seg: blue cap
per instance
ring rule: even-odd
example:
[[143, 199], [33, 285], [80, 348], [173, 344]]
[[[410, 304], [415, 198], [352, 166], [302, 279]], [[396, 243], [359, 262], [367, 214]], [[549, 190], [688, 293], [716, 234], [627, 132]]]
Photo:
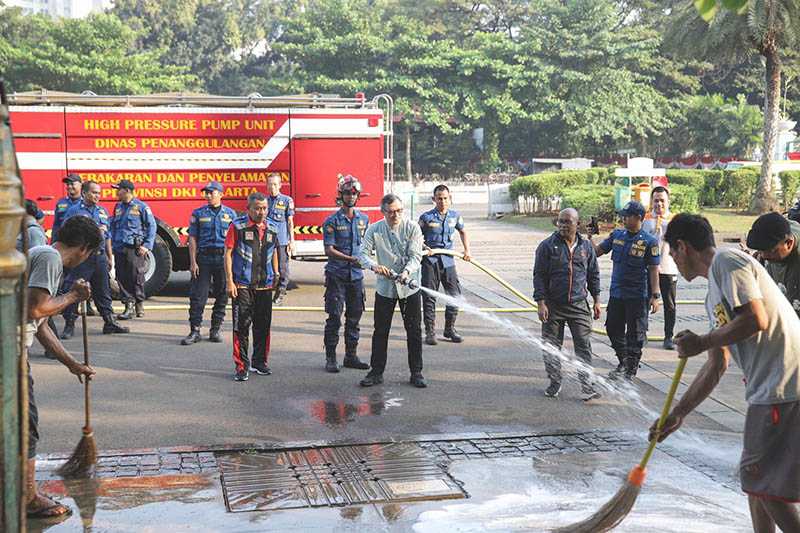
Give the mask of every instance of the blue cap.
[[636, 201], [629, 201], [625, 206], [619, 213], [622, 217], [636, 215], [640, 217], [640, 218], [644, 218], [645, 212], [646, 212], [644, 206], [640, 202]]
[[212, 181], [207, 184], [201, 189], [202, 192], [211, 191], [216, 191], [223, 192], [223, 188], [221, 184], [220, 183], [215, 181]]
[[34, 217], [36, 220], [40, 220], [45, 217], [45, 214], [41, 209], [37, 208]]

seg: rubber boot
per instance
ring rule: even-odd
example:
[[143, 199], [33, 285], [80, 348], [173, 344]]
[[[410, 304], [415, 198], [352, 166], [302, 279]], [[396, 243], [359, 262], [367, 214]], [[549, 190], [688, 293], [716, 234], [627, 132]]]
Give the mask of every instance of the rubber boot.
[[134, 305], [133, 302], [125, 302], [125, 307], [124, 312], [116, 316], [118, 320], [129, 320], [135, 317]]
[[455, 328], [455, 316], [447, 317], [446, 318], [445, 322], [444, 337], [450, 340], [455, 343], [460, 343], [464, 340], [458, 333]]
[[216, 343], [222, 343], [223, 341], [220, 334], [221, 323], [212, 323], [211, 327], [209, 331], [209, 341]]
[[191, 328], [190, 332], [185, 338], [181, 340], [181, 345], [187, 346], [199, 342], [201, 339], [201, 337], [199, 328]]
[[136, 302], [135, 307], [135, 317], [140, 318], [144, 316], [143, 303], [144, 302]]
[[114, 318], [113, 315], [110, 314], [103, 317], [104, 323], [103, 334], [122, 334], [129, 333], [129, 328], [119, 325]]
[[59, 339], [66, 340], [72, 338], [74, 335], [75, 323], [75, 319], [65, 319], [65, 324], [62, 332]]
[[639, 366], [639, 358], [633, 356], [629, 356], [624, 360], [625, 368], [625, 378], [629, 380], [636, 376]]
[[438, 343], [435, 332], [435, 326], [434, 322], [429, 324], [425, 324], [425, 338], [424, 340], [425, 344], [433, 346], [437, 345]]
[[343, 362], [343, 366], [349, 368], [364, 370], [369, 369], [369, 364], [363, 362], [358, 358], [357, 353], [357, 345], [355, 346], [346, 346], [346, 352], [345, 357]]
[[326, 349], [326, 361], [325, 368], [326, 372], [332, 373], [336, 373], [340, 372], [335, 351], [335, 348], [332, 349]]

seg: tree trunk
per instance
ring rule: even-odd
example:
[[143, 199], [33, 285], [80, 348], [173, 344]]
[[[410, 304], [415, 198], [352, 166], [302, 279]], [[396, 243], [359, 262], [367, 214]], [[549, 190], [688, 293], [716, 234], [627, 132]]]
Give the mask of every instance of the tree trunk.
[[406, 141], [405, 148], [405, 171], [406, 177], [408, 181], [413, 182], [412, 170], [411, 155], [411, 129], [409, 125], [406, 125], [405, 130], [405, 137]]
[[761, 169], [761, 173], [756, 191], [751, 207], [754, 214], [761, 214], [774, 209], [776, 205], [776, 201], [773, 190], [772, 167], [778, 132], [781, 73], [781, 65], [777, 47], [773, 45], [766, 48], [765, 52], [766, 64], [766, 96], [764, 120], [764, 151]]

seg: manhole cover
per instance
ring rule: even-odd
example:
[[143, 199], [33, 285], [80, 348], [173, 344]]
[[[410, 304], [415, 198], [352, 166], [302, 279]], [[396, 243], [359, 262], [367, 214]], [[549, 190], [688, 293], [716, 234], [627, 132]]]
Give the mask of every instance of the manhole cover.
[[414, 443], [396, 443], [320, 448], [254, 454], [240, 453], [220, 455], [218, 461], [226, 504], [229, 511], [239, 512], [401, 501], [464, 498], [465, 494], [461, 488], [427, 453]]

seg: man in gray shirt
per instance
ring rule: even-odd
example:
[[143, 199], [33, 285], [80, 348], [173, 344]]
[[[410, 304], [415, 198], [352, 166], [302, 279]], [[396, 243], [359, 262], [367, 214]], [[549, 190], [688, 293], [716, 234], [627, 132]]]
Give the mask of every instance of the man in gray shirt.
[[[753, 258], [740, 250], [716, 250], [711, 225], [700, 215], [679, 214], [670, 222], [664, 237], [670, 247], [670, 253], [683, 277], [689, 281], [699, 276], [709, 279], [706, 306], [712, 330], [703, 336], [685, 330], [674, 337], [679, 357], [690, 357], [707, 350], [708, 359], [668, 417], [658, 437], [660, 441], [679, 428], [687, 415], [709, 396], [726, 370], [731, 356], [744, 373], [748, 406], [745, 423], [740, 471], [742, 489], [747, 492], [754, 531], [774, 531], [776, 524], [783, 532], [800, 531], [800, 517], [794, 504], [800, 502], [800, 320], [764, 268]], [[651, 437], [656, 436], [655, 423], [651, 429]]]
[[[399, 303], [407, 336], [408, 361], [411, 374], [410, 384], [421, 389], [427, 386], [422, 373], [421, 296], [419, 291], [423, 239], [419, 225], [403, 218], [403, 204], [399, 197], [393, 194], [386, 194], [381, 201], [381, 210], [384, 216], [383, 220], [369, 226], [364, 236], [359, 261], [363, 268], [368, 268], [378, 274], [374, 310], [374, 321], [375, 329], [372, 339], [371, 369], [359, 385], [367, 387], [382, 383], [387, 356], [388, 338], [395, 306]], [[370, 257], [374, 251], [376, 258]]]
[[[81, 381], [85, 378], [90, 379], [95, 373], [93, 369], [76, 361], [67, 351], [53, 331], [47, 325], [47, 318], [60, 312], [70, 305], [90, 298], [90, 287], [84, 280], [77, 280], [68, 293], [57, 295], [64, 268], [75, 268], [96, 251], [102, 241], [100, 230], [95, 222], [86, 217], [73, 217], [65, 222], [59, 232], [59, 240], [51, 246], [43, 245], [32, 248], [29, 252], [28, 303], [28, 321], [25, 333], [26, 348], [30, 348], [34, 337]], [[66, 518], [72, 513], [70, 508], [38, 493], [35, 481], [35, 466], [36, 446], [39, 439], [38, 416], [34, 393], [33, 380], [28, 365], [28, 391], [29, 413], [28, 419], [27, 506], [28, 518], [53, 519]]]

